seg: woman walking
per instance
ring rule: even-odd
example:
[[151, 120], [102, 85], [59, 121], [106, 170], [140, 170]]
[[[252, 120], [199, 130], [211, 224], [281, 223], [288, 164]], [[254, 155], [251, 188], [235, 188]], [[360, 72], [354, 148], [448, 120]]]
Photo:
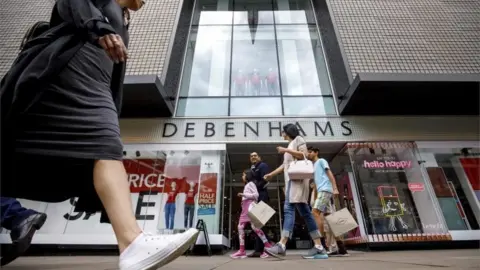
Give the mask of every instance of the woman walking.
[[[262, 241], [266, 249], [271, 246], [262, 230], [255, 227], [250, 221], [248, 214], [249, 209], [252, 205], [252, 203], [257, 202], [259, 195], [255, 182], [254, 177], [252, 170], [244, 170], [242, 177], [242, 181], [246, 184], [244, 188], [243, 193], [238, 193], [238, 197], [242, 197], [241, 208], [241, 212], [238, 224], [238, 228], [240, 245], [240, 249], [235, 253], [231, 255], [232, 258], [237, 259], [242, 259], [247, 257], [245, 249], [245, 226], [250, 222], [252, 229]], [[264, 251], [260, 257], [263, 258], [267, 258], [268, 256]]]
[[284, 219], [282, 235], [280, 241], [272, 247], [264, 249], [269, 254], [276, 257], [281, 257], [286, 255], [286, 245], [289, 239], [292, 235], [295, 222], [295, 207], [304, 219], [312, 239], [315, 245], [304, 258], [324, 259], [328, 257], [325, 250], [322, 246], [320, 241], [321, 235], [314, 219], [312, 215], [308, 204], [309, 192], [309, 179], [305, 179], [299, 180], [289, 179], [288, 170], [290, 163], [296, 159], [301, 160], [305, 159], [308, 153], [306, 142], [299, 134], [298, 128], [293, 124], [288, 124], [283, 127], [282, 137], [289, 142], [287, 149], [281, 146], [277, 147], [277, 152], [284, 155], [284, 161], [282, 165], [269, 174], [265, 175], [265, 179], [271, 179], [272, 177], [284, 172], [286, 190], [285, 188]]
[[193, 229], [181, 234], [166, 236], [152, 236], [142, 232], [134, 216], [126, 172], [122, 162], [123, 152], [118, 119], [121, 107], [123, 81], [127, 56], [129, 10], [139, 10], [144, 2], [140, 0], [57, 0], [53, 9], [48, 30], [26, 44], [1, 84], [2, 112], [2, 155], [7, 158], [2, 158], [2, 196], [28, 199], [49, 202], [61, 202], [73, 197], [79, 197], [79, 201], [99, 202], [89, 204], [89, 211], [100, 211], [104, 207], [114, 230], [120, 252], [119, 269], [155, 269], [170, 262], [182, 254], [195, 241], [198, 231]]

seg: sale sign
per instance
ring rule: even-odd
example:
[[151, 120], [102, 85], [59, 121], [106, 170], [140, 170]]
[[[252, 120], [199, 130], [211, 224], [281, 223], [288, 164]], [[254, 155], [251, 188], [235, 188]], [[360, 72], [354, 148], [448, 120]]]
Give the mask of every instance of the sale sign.
[[424, 184], [422, 183], [409, 183], [408, 186], [409, 190], [413, 193], [417, 192], [424, 191]]
[[217, 173], [205, 173], [200, 175], [200, 184], [198, 198], [198, 215], [215, 215], [216, 204], [217, 200]]

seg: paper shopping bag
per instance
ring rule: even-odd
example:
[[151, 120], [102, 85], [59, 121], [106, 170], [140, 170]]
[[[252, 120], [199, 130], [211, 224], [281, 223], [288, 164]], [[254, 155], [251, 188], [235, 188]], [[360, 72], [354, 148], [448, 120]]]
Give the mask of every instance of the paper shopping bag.
[[328, 225], [335, 237], [338, 237], [358, 227], [358, 225], [353, 217], [347, 208], [344, 208], [327, 216], [325, 218]]
[[261, 201], [262, 202], [256, 203], [252, 203], [250, 208], [249, 206], [249, 208], [248, 215], [250, 219], [252, 224], [257, 228], [259, 229], [263, 227], [275, 213], [275, 210], [265, 203]]

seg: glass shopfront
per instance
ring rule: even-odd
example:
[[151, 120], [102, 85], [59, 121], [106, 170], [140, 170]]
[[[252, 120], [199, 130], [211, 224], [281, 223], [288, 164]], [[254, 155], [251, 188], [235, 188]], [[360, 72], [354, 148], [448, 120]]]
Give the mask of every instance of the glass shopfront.
[[310, 0], [264, 0], [253, 2], [242, 0], [196, 0], [194, 14], [184, 64], [176, 116], [278, 116], [335, 115], [336, 113], [329, 74], [321, 41], [316, 24]]
[[[363, 224], [367, 235], [378, 237], [379, 241], [410, 241], [414, 239], [419, 240], [440, 240], [448, 232], [431, 185], [415, 155], [415, 144], [411, 143], [352, 143], [347, 145], [360, 202], [361, 212], [363, 216]], [[436, 238], [430, 238], [433, 234]]]
[[427, 173], [437, 199], [447, 228], [453, 235], [463, 238], [473, 232], [479, 232], [480, 216], [480, 143], [476, 142], [417, 142], [420, 159]]
[[[139, 226], [146, 232], [159, 233], [175, 233], [196, 226], [198, 220], [202, 219], [206, 224], [209, 235], [219, 235], [223, 233], [229, 233], [223, 231], [221, 215], [224, 215], [223, 197], [225, 170], [225, 145], [181, 145], [137, 144], [139, 145], [125, 145], [123, 162], [128, 175], [133, 209]], [[43, 227], [36, 233], [33, 243], [42, 244], [74, 244], [95, 245], [116, 244], [111, 224], [103, 222], [105, 218], [100, 212], [94, 213], [78, 212], [75, 207], [77, 198], [59, 203], [47, 203], [20, 199], [21, 204], [27, 208], [46, 213], [48, 217]], [[9, 231], [2, 229], [0, 236], [8, 236]], [[1, 237], [2, 241], [8, 241], [6, 237]]]

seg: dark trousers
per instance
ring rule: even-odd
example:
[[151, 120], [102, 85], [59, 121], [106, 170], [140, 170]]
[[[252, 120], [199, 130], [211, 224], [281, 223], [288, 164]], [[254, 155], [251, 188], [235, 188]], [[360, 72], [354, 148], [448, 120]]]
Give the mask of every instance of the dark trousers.
[[13, 198], [4, 197], [0, 197], [1, 201], [1, 227], [6, 229], [11, 230], [17, 226], [22, 221], [26, 218], [33, 214], [38, 213], [31, 209], [27, 209], [22, 206], [19, 201]]
[[195, 209], [195, 205], [191, 204], [185, 204], [184, 209], [184, 225], [185, 229], [190, 228], [192, 228], [193, 224], [193, 220]]
[[[255, 252], [263, 252], [264, 250], [264, 244], [262, 240], [257, 236], [256, 235], [255, 249], [254, 247]], [[268, 204], [269, 199], [268, 196], [268, 192], [266, 191], [260, 191], [259, 194], [259, 201], [262, 201]], [[268, 241], [269, 240], [267, 234], [265, 234], [265, 235]]]

